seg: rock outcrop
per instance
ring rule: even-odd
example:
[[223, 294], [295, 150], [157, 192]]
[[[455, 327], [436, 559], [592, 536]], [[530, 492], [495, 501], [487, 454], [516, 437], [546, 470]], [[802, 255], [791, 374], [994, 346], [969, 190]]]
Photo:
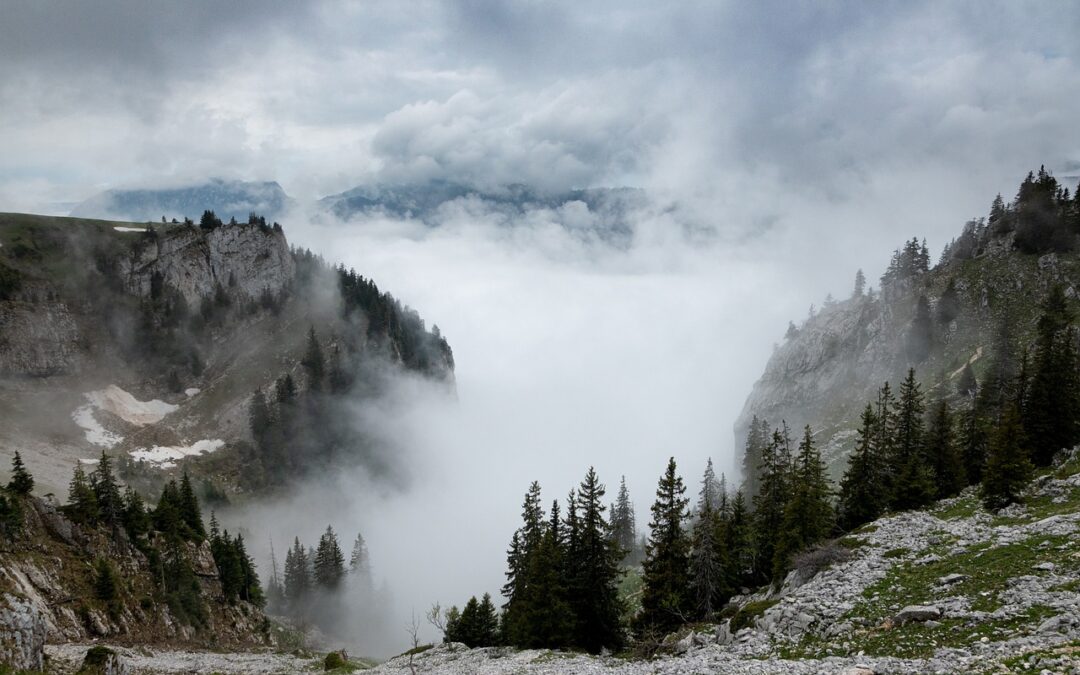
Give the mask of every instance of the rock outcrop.
[[47, 636], [47, 624], [45, 618], [37, 606], [11, 593], [2, 593], [0, 597], [0, 665], [6, 665], [17, 671], [21, 670], [40, 671], [44, 670], [44, 649]]
[[66, 305], [59, 302], [45, 302], [33, 303], [12, 301], [0, 303], [0, 375], [27, 375], [36, 377], [53, 375], [77, 370], [81, 360], [80, 333], [77, 323]]
[[249, 298], [258, 298], [265, 290], [275, 295], [292, 282], [295, 275], [295, 265], [284, 235], [280, 230], [247, 223], [220, 227], [207, 231], [195, 226], [176, 227], [154, 237], [146, 237], [130, 257], [120, 262], [120, 271], [130, 291], [142, 297], [151, 295], [156, 277], [164, 284], [179, 291], [190, 307], [197, 307], [202, 298], [212, 295], [218, 286], [238, 291]]

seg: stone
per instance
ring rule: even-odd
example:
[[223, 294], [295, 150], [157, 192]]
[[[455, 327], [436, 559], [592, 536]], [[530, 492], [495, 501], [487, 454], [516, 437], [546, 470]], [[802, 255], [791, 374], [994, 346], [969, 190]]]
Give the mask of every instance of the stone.
[[920, 622], [940, 619], [942, 615], [941, 609], [933, 606], [919, 605], [909, 605], [900, 610], [896, 616], [896, 621], [901, 624], [912, 622]]
[[1055, 569], [1055, 564], [1051, 562], [1042, 562], [1034, 565], [1033, 569], [1038, 571], [1053, 572]]
[[130, 670], [125, 660], [114, 650], [101, 646], [97, 646], [88, 650], [79, 673], [84, 673], [88, 675], [129, 675]]
[[962, 581], [968, 578], [969, 576], [957, 573], [953, 573], [944, 576], [938, 579], [938, 583], [941, 585], [951, 585]]
[[15, 670], [44, 671], [44, 650], [47, 633], [46, 619], [35, 605], [19, 597], [6, 593], [0, 596], [0, 665], [7, 665]]
[[875, 671], [865, 665], [859, 664], [854, 666], [846, 668], [838, 673], [840, 675], [876, 675]]
[[684, 654], [690, 650], [693, 645], [694, 634], [692, 632], [676, 642], [673, 647], [674, 654]]

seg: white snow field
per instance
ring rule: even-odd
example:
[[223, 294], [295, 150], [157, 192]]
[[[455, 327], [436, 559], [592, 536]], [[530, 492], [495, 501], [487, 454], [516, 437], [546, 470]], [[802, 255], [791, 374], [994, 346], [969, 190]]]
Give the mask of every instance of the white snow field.
[[186, 457], [212, 453], [225, 446], [225, 441], [218, 439], [200, 440], [189, 446], [157, 446], [135, 450], [130, 453], [133, 459], [154, 464], [161, 468], [171, 468], [176, 466], [176, 462]]

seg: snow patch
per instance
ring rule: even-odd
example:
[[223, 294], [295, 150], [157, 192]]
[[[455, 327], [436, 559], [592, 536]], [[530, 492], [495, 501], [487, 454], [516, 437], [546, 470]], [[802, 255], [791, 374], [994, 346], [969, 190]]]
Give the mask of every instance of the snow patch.
[[218, 439], [211, 440], [200, 440], [189, 446], [157, 446], [135, 450], [130, 453], [132, 458], [138, 461], [145, 461], [163, 468], [171, 468], [176, 466], [176, 461], [192, 456], [212, 453], [225, 446], [225, 441]]
[[188, 397], [192, 397], [200, 393], [202, 391], [198, 388], [187, 388], [184, 393]]
[[85, 394], [90, 403], [100, 409], [111, 413], [136, 426], [143, 426], [158, 422], [168, 414], [177, 410], [179, 406], [167, 403], [159, 400], [141, 401], [136, 399], [129, 393], [115, 385], [110, 385], [105, 389]]
[[73, 421], [84, 430], [86, 439], [91, 444], [109, 448], [124, 440], [122, 436], [107, 430], [99, 423], [93, 415], [93, 404], [87, 404], [76, 409], [72, 414]]
[[113, 229], [119, 232], [146, 232], [148, 228], [140, 228], [120, 226], [115, 226]]

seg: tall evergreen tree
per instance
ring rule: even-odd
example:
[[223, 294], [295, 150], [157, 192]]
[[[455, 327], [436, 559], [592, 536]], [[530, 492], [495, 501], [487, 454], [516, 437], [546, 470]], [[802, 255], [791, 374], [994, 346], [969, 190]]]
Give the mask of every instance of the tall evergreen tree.
[[1055, 285], [1046, 298], [1037, 326], [1034, 371], [1023, 412], [1024, 431], [1032, 452], [1032, 458], [1037, 465], [1049, 465], [1055, 454], [1063, 448], [1072, 447], [1080, 438], [1080, 381], [1078, 383], [1076, 337], [1067, 300], [1061, 285]]
[[896, 416], [895, 409], [896, 401], [891, 389], [890, 383], [886, 381], [879, 390], [875, 403], [874, 413], [875, 421], [870, 445], [873, 449], [874, 463], [878, 469], [882, 492], [888, 503], [891, 499], [896, 480], [894, 461], [896, 434]]
[[942, 399], [934, 406], [927, 438], [927, 453], [932, 461], [936, 498], [944, 498], [954, 496], [960, 492], [967, 484], [961, 446], [957, 441], [954, 431], [953, 416], [946, 400]]
[[195, 540], [200, 541], [206, 537], [206, 533], [202, 518], [201, 509], [188, 473], [185, 469], [182, 475], [179, 490], [180, 500], [178, 506], [181, 519], [190, 531], [192, 536]]
[[296, 537], [292, 549], [288, 551], [285, 565], [284, 584], [285, 596], [292, 612], [298, 613], [303, 611], [309, 590], [312, 586], [307, 553]]
[[344, 556], [332, 527], [328, 525], [326, 531], [321, 535], [314, 559], [314, 581], [323, 588], [329, 590], [338, 590], [345, 575]]
[[990, 509], [998, 509], [1020, 500], [1022, 491], [1030, 477], [1032, 468], [1028, 458], [1027, 444], [1015, 405], [1007, 408], [995, 428], [990, 441], [989, 454], [982, 482], [981, 495], [985, 506]]
[[735, 493], [732, 502], [730, 514], [726, 521], [724, 532], [729, 567], [726, 576], [735, 587], [747, 582], [753, 570], [754, 560], [754, 540], [752, 519], [747, 509], [741, 489]]
[[754, 521], [755, 545], [754, 572], [758, 582], [763, 582], [771, 578], [777, 543], [776, 534], [782, 531], [787, 504], [791, 494], [791, 461], [790, 438], [787, 426], [784, 422], [781, 428], [774, 431], [772, 441], [766, 446], [759, 469], [760, 479], [760, 489], [754, 500]]
[[96, 522], [98, 517], [98, 509], [96, 497], [81, 462], [77, 462], [73, 473], [73, 477], [69, 485], [68, 504], [68, 515], [76, 522], [83, 524], [92, 524]]
[[657, 630], [665, 634], [688, 620], [691, 607], [688, 591], [690, 579], [689, 560], [690, 543], [683, 526], [688, 516], [686, 508], [688, 500], [684, 498], [685, 487], [677, 472], [674, 458], [670, 458], [665, 472], [659, 482], [656, 500], [651, 509], [650, 533], [643, 568], [642, 610], [638, 618], [639, 630]]
[[576, 622], [575, 643], [586, 651], [597, 653], [603, 648], [616, 649], [623, 645], [621, 619], [624, 608], [618, 593], [618, 582], [622, 574], [619, 564], [621, 554], [617, 546], [607, 535], [608, 524], [605, 519], [603, 500], [606, 490], [591, 466], [577, 492], [576, 559], [572, 563], [573, 576], [568, 580]]
[[7, 487], [12, 493], [22, 495], [27, 495], [32, 492], [34, 485], [34, 479], [26, 468], [20, 454], [16, 449], [12, 463], [12, 475]]
[[147, 512], [142, 497], [130, 486], [126, 486], [123, 498], [123, 526], [132, 540], [137, 542], [150, 531], [152, 524], [150, 516]]
[[695, 617], [707, 621], [713, 621], [716, 612], [730, 594], [729, 576], [731, 567], [725, 544], [725, 527], [719, 511], [714, 511], [707, 500], [703, 500], [693, 527], [688, 569], [690, 580], [691, 599]]
[[90, 478], [90, 483], [95, 495], [100, 521], [117, 531], [122, 524], [123, 510], [123, 501], [119, 486], [112, 471], [112, 460], [103, 450], [96, 467]]
[[[571, 643], [574, 626], [574, 618], [568, 596], [562, 534], [558, 501], [554, 501], [548, 525], [543, 534], [536, 554], [531, 557], [528, 572], [525, 611], [522, 623], [524, 627], [522, 638], [519, 642], [521, 646], [541, 648], [561, 648]], [[485, 606], [481, 603], [482, 615]]]
[[779, 580], [786, 572], [795, 554], [824, 539], [832, 529], [834, 518], [830, 498], [830, 489], [824, 464], [814, 443], [810, 427], [806, 425], [795, 463], [792, 479], [791, 497], [786, 505], [782, 526], [778, 533], [778, 540], [773, 565], [773, 577]]
[[900, 396], [896, 406], [896, 432], [892, 463], [894, 479], [891, 507], [901, 510], [923, 507], [932, 500], [935, 492], [931, 470], [926, 454], [923, 395], [915, 378], [915, 372], [912, 367], [900, 388]]
[[527, 644], [531, 638], [527, 622], [528, 616], [532, 609], [530, 605], [536, 598], [529, 590], [530, 572], [534, 570], [534, 559], [538, 554], [543, 534], [544, 516], [540, 501], [541, 491], [539, 483], [534, 480], [526, 493], [522, 509], [523, 525], [514, 535], [508, 555], [507, 583], [502, 591], [507, 600], [504, 610], [504, 631], [507, 640], [513, 644]]
[[361, 533], [358, 532], [354, 544], [350, 557], [349, 566], [349, 572], [361, 583], [364, 588], [372, 588], [372, 573], [369, 555], [366, 543]]
[[743, 457], [743, 473], [746, 493], [750, 499], [756, 498], [759, 490], [760, 475], [763, 459], [770, 441], [767, 421], [760, 419], [754, 415], [749, 426]]
[[633, 562], [634, 554], [636, 547], [636, 526], [634, 509], [629, 497], [625, 476], [622, 476], [616, 501], [612, 507], [611, 516], [612, 536], [615, 541], [624, 552], [623, 560]]
[[309, 328], [308, 340], [305, 354], [301, 362], [307, 372], [312, 389], [317, 391], [321, 389], [326, 368], [325, 359], [323, 353], [313, 326]]
[[872, 405], [868, 404], [862, 414], [856, 447], [849, 457], [848, 467], [841, 481], [838, 508], [838, 518], [840, 527], [845, 530], [850, 530], [879, 517], [884, 511], [888, 502], [888, 497], [884, 491], [881, 468], [873, 445], [878, 421]]

